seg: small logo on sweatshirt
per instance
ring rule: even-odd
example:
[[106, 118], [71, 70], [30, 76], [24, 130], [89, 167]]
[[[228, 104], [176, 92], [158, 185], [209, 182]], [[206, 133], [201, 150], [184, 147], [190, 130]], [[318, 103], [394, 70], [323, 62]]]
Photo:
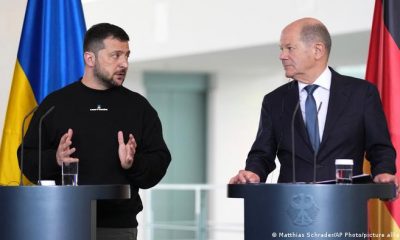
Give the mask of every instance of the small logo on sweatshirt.
[[98, 103], [96, 108], [91, 108], [90, 111], [108, 111], [108, 108], [105, 108], [103, 107], [99, 104]]

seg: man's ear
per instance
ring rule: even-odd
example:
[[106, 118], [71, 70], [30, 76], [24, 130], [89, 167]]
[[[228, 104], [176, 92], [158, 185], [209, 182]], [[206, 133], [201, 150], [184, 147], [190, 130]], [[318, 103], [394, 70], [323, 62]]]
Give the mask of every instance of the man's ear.
[[318, 42], [314, 44], [314, 55], [316, 59], [320, 59], [326, 55], [326, 49], [324, 44], [320, 42]]
[[84, 60], [86, 65], [90, 67], [94, 67], [95, 65], [96, 58], [94, 53], [92, 52], [85, 52], [84, 55]]

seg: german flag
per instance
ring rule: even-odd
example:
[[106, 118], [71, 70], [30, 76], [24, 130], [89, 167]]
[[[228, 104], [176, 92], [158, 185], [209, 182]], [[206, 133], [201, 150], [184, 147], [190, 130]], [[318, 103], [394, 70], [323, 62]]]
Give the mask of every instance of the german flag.
[[[366, 75], [366, 79], [377, 86], [381, 97], [384, 110], [387, 120], [392, 142], [397, 152], [396, 164], [397, 168], [397, 174], [399, 174], [400, 158], [399, 159], [400, 151], [400, 0], [376, 0], [371, 34], [369, 52]], [[371, 233], [385, 233], [386, 239], [400, 239], [400, 200], [396, 200], [392, 202], [383, 202], [379, 200], [373, 200], [369, 202], [369, 228]]]

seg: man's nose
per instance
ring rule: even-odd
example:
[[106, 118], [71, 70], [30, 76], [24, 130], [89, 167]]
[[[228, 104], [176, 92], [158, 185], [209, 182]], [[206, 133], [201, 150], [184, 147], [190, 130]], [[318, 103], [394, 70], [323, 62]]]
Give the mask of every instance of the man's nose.
[[287, 59], [287, 55], [286, 51], [282, 50], [279, 55], [279, 59], [282, 60]]
[[129, 62], [128, 58], [122, 58], [122, 60], [120, 62], [120, 66], [124, 68], [128, 68]]

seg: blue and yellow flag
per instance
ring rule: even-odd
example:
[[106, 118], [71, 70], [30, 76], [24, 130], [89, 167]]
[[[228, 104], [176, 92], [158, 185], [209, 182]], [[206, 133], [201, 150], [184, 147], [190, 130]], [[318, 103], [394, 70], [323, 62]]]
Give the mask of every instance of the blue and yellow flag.
[[83, 40], [86, 29], [82, 7], [80, 0], [28, 0], [14, 74], [9, 98], [0, 151], [0, 185], [19, 185], [20, 171], [18, 164], [17, 151], [22, 139], [22, 124], [24, 117], [50, 93], [76, 80], [82, 76], [84, 71], [83, 52]]

